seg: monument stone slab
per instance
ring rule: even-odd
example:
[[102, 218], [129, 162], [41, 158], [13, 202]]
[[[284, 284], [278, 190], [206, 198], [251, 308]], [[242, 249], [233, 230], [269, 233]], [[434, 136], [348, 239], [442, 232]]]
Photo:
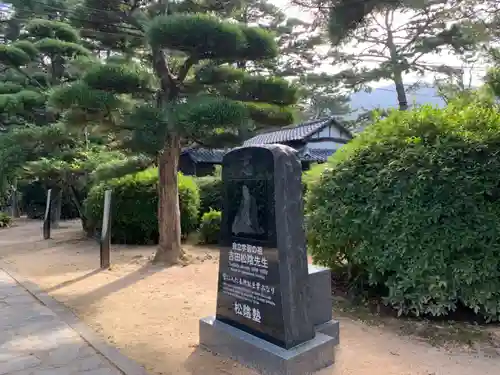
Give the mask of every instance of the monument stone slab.
[[[216, 316], [200, 320], [200, 344], [213, 351], [230, 356], [266, 374], [292, 374], [292, 368], [302, 369], [307, 366], [309, 373], [333, 363], [333, 349], [338, 339], [316, 332], [310, 314], [311, 296], [304, 229], [302, 200], [301, 165], [293, 149], [279, 144], [237, 148], [224, 156], [222, 174], [224, 190], [224, 199], [221, 226], [221, 242], [223, 246], [220, 256]], [[307, 363], [297, 366], [307, 358]]]

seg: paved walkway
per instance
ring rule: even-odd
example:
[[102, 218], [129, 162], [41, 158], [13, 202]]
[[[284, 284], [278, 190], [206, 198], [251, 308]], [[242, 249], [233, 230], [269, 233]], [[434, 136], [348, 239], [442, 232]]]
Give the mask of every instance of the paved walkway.
[[60, 320], [57, 315], [38, 301], [6, 273], [0, 269], [0, 375], [118, 375], [122, 374], [83, 340], [78, 334], [65, 323]]

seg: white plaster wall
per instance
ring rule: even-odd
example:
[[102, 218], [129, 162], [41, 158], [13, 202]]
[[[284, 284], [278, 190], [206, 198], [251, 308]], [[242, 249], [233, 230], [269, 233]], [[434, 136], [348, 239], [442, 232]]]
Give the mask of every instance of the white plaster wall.
[[321, 141], [317, 142], [309, 142], [307, 143], [307, 147], [311, 149], [325, 149], [336, 150], [343, 146], [345, 144], [332, 141]]

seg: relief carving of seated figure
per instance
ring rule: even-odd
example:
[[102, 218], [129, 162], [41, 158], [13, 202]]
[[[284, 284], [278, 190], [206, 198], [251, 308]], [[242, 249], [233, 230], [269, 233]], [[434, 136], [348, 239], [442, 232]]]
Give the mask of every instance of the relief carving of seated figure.
[[260, 226], [258, 222], [258, 218], [257, 205], [256, 199], [251, 195], [249, 190], [247, 186], [243, 184], [242, 191], [242, 199], [236, 216], [233, 222], [232, 227], [232, 233], [236, 235], [240, 234], [261, 235], [265, 232]]

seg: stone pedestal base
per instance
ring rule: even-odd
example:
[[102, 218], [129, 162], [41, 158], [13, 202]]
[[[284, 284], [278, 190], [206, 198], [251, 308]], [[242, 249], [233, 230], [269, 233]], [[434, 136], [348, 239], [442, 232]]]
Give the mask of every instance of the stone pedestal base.
[[230, 358], [265, 375], [304, 375], [311, 374], [334, 363], [334, 349], [338, 342], [338, 322], [328, 322], [321, 326], [328, 332], [333, 333], [337, 332], [337, 337], [332, 337], [317, 330], [315, 338], [289, 350], [282, 348], [217, 320], [212, 316], [200, 320], [200, 330], [199, 335], [200, 345], [210, 351]]
[[315, 329], [317, 333], [321, 333], [327, 335], [331, 337], [335, 340], [335, 345], [338, 345], [340, 341], [339, 322], [335, 320], [331, 320], [322, 324], [316, 325], [315, 324]]

